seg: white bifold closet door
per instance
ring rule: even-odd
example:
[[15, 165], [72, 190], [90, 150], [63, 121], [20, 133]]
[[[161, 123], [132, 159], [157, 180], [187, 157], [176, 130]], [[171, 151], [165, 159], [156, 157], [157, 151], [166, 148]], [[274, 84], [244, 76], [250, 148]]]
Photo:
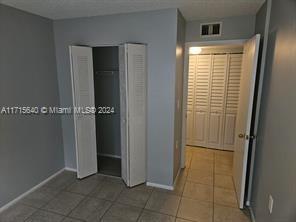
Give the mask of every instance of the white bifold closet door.
[[227, 61], [227, 54], [221, 55], [212, 55], [212, 69], [210, 77], [209, 100], [208, 112], [209, 114], [209, 121], [208, 119], [209, 124], [207, 130], [208, 135], [207, 138], [207, 146], [214, 148], [221, 148], [222, 138], [221, 136], [223, 119], [224, 106], [225, 94], [226, 83]]
[[193, 126], [193, 139], [194, 143], [204, 146], [207, 144], [207, 140], [208, 116], [209, 115], [208, 110], [208, 106], [209, 102], [208, 97], [209, 97], [210, 77], [209, 73], [211, 72], [211, 63], [212, 55], [203, 55], [196, 58], [196, 65], [195, 80], [194, 87], [195, 85], [194, 93]]
[[[140, 44], [124, 44], [119, 47], [120, 69], [120, 106], [121, 128], [122, 177], [126, 184], [131, 187], [146, 182], [146, 129], [147, 123], [146, 119], [147, 83], [147, 66], [146, 45]], [[88, 47], [74, 46], [70, 46], [71, 75], [72, 79], [72, 87], [73, 103], [74, 107], [94, 107], [94, 90], [93, 69], [92, 48]], [[95, 115], [85, 115], [74, 113], [75, 141], [77, 161], [77, 172], [78, 178], [84, 178], [97, 172], [97, 159], [96, 138]]]
[[236, 119], [239, 93], [241, 60], [242, 56], [241, 54], [237, 54], [223, 53], [225, 54], [193, 55], [189, 56], [188, 88], [187, 111], [187, 136], [186, 140], [188, 145], [201, 146], [211, 148], [233, 150], [234, 148]]
[[187, 142], [190, 144], [199, 144], [202, 146], [206, 146], [207, 137], [208, 117], [208, 105], [209, 87], [210, 77], [208, 74], [211, 70], [211, 55], [204, 55], [200, 56], [190, 56], [189, 71], [188, 93], [187, 116]]
[[146, 82], [147, 84], [146, 51], [146, 45], [140, 44], [125, 44], [120, 46], [119, 50], [120, 56], [120, 93], [121, 97], [120, 101], [121, 111], [121, 133], [122, 155], [122, 177], [126, 184], [130, 187], [146, 182], [146, 105], [147, 89]]
[[[94, 98], [94, 91], [93, 68], [92, 48], [88, 47], [74, 46], [70, 46], [71, 75], [72, 82], [72, 86], [73, 106], [79, 108], [91, 107], [95, 107]], [[77, 113], [74, 113], [73, 117], [74, 119], [75, 141], [76, 152], [77, 168], [77, 177], [81, 179], [82, 178], [89, 176], [97, 172], [97, 159], [95, 118], [95, 115], [85, 115]]]
[[225, 110], [224, 117], [223, 130], [223, 149], [228, 150], [234, 150], [236, 135], [235, 136], [236, 130], [236, 126], [238, 111], [239, 101], [240, 87], [242, 63], [243, 54], [230, 54], [228, 57], [228, 71], [226, 92]]
[[194, 98], [195, 92], [195, 74], [196, 70], [197, 56], [189, 56], [188, 76], [188, 86], [187, 105], [187, 109], [186, 116], [187, 120], [186, 129], [186, 140], [187, 144], [194, 144], [193, 135], [193, 120], [194, 102], [195, 96]]

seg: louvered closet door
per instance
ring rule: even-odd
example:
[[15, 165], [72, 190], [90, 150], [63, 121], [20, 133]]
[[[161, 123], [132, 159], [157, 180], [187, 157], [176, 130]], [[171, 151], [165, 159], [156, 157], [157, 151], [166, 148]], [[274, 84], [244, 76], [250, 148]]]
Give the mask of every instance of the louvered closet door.
[[[76, 46], [70, 46], [71, 75], [72, 85], [73, 107], [94, 107], [94, 96], [93, 65], [92, 48], [88, 47]], [[77, 160], [77, 177], [81, 179], [96, 173], [97, 171], [97, 159], [96, 136], [95, 115], [84, 115], [75, 113], [73, 116], [74, 121], [75, 139], [75, 144]]]
[[209, 93], [210, 81], [211, 65], [211, 61], [212, 55], [198, 55], [197, 58], [196, 70], [195, 81], [194, 101], [193, 122], [193, 141], [195, 145], [200, 146], [206, 146], [207, 142], [207, 137], [208, 113]]
[[190, 55], [189, 58], [188, 80], [188, 86], [187, 105], [187, 120], [186, 139], [186, 143], [189, 145], [194, 145], [193, 136], [193, 122], [194, 102], [195, 77], [197, 61], [197, 55]]
[[131, 187], [138, 185], [146, 181], [146, 105], [147, 91], [146, 84], [147, 80], [146, 57], [146, 45], [138, 44], [127, 44], [127, 63], [128, 99], [128, 153], [129, 181], [127, 185]]
[[221, 148], [222, 138], [222, 128], [224, 108], [225, 90], [227, 71], [227, 54], [221, 55], [213, 55], [212, 62], [212, 70], [210, 82], [210, 94], [209, 111], [208, 130], [208, 146], [212, 148]]
[[235, 149], [234, 148], [235, 140], [235, 129], [237, 117], [237, 113], [239, 101], [240, 84], [241, 72], [242, 58], [242, 54], [230, 54], [229, 57], [229, 69], [226, 93], [225, 115], [223, 135], [223, 145], [224, 149], [231, 150]]

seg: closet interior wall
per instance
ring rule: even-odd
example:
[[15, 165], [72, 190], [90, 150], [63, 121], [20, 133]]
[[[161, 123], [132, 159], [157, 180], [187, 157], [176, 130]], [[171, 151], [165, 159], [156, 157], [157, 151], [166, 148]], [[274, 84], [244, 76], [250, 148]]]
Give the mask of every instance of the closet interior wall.
[[98, 166], [98, 172], [104, 174], [116, 176], [121, 176], [121, 157], [120, 134], [120, 105], [119, 82], [119, 50], [117, 46], [109, 46], [107, 47], [94, 47], [93, 50], [94, 76], [95, 102], [96, 107], [101, 109], [101, 111], [105, 112], [103, 107], [114, 108], [114, 113], [106, 114], [102, 113], [100, 114], [96, 113], [96, 136], [97, 144]]
[[187, 112], [187, 133], [186, 141], [187, 145], [200, 146], [210, 148], [226, 150], [234, 150], [235, 138], [235, 129], [239, 99], [240, 83], [243, 46], [226, 48], [218, 47], [215, 48], [209, 47], [202, 48], [202, 54], [189, 54]]

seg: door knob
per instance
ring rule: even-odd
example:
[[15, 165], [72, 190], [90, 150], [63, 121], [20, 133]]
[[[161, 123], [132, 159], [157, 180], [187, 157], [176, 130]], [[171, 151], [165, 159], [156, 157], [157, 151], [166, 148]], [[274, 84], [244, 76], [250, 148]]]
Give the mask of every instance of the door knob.
[[240, 138], [244, 138], [246, 136], [243, 134], [239, 134], [238, 137]]

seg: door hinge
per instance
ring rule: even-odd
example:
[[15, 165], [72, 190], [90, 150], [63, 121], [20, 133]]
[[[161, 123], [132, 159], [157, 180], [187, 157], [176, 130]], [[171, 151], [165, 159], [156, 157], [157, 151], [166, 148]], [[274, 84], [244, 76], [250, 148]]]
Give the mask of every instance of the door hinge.
[[252, 136], [246, 135], [245, 138], [247, 140], [251, 139], [252, 140], [256, 139], [256, 135], [250, 135]]

